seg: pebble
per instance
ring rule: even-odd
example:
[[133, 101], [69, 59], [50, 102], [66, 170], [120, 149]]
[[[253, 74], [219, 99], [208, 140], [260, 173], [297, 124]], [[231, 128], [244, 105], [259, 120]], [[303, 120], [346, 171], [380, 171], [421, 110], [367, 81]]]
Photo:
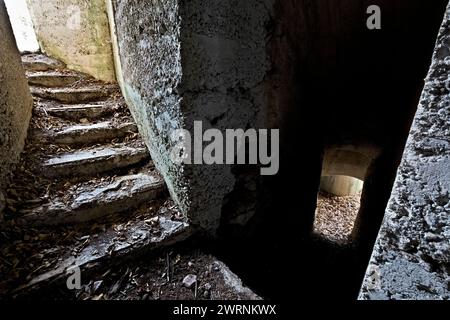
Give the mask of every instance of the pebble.
[[197, 281], [197, 277], [196, 275], [188, 274], [183, 280], [183, 285], [188, 288], [190, 289], [193, 288], [193, 287]]
[[208, 291], [210, 291], [212, 288], [211, 284], [207, 283], [204, 285], [204, 289]]

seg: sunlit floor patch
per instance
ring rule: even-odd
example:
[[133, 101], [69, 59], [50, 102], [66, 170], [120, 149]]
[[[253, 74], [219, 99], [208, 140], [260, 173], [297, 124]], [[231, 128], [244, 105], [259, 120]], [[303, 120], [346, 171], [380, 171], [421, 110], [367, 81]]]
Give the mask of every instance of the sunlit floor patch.
[[315, 221], [314, 226], [315, 233], [333, 242], [340, 244], [348, 244], [351, 240], [351, 235], [354, 225], [360, 206], [361, 193], [349, 196], [336, 196], [323, 192], [319, 192]]

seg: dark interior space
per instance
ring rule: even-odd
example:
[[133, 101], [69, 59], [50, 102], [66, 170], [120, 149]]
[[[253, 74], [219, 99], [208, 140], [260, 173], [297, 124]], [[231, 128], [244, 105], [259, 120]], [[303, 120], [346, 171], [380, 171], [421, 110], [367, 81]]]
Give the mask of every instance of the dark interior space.
[[[274, 114], [278, 116], [277, 122], [281, 129], [280, 176], [268, 178], [263, 185], [272, 186], [258, 203], [257, 214], [242, 237], [223, 227], [219, 254], [252, 288], [269, 298], [293, 298], [291, 290], [310, 298], [355, 299], [358, 293], [377, 234], [381, 224], [411, 123], [417, 106], [446, 4], [443, 0], [428, 2], [418, 0], [372, 1], [279, 1], [276, 12], [278, 24], [272, 25], [271, 53], [274, 65], [269, 83]], [[354, 231], [354, 242], [346, 247], [337, 246], [311, 235], [320, 180], [323, 151], [329, 145], [358, 145], [363, 143], [379, 148], [380, 153], [373, 161], [367, 172], [360, 210]], [[366, 8], [372, 4], [383, 6], [382, 30], [368, 30], [366, 26]]]

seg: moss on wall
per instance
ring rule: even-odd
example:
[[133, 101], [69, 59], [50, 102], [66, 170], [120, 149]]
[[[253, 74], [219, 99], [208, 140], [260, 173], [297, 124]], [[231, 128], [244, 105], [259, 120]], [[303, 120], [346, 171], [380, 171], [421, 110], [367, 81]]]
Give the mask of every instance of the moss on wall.
[[52, 1], [40, 0], [32, 1], [28, 0], [28, 4], [40, 46], [45, 53], [61, 60], [66, 63], [68, 67], [78, 71], [87, 73], [101, 80], [111, 82], [116, 82], [108, 19], [105, 1], [101, 0], [84, 1], [80, 0], [60, 0]]

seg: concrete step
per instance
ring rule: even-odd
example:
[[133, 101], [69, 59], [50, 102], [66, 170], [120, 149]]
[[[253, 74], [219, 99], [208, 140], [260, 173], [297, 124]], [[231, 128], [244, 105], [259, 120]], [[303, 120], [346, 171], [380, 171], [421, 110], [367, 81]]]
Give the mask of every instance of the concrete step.
[[122, 138], [132, 133], [138, 132], [136, 124], [131, 122], [120, 124], [116, 124], [109, 121], [99, 123], [84, 125], [76, 125], [64, 128], [60, 131], [43, 135], [38, 135], [39, 138], [57, 144], [85, 144], [103, 142]]
[[63, 119], [75, 121], [78, 121], [82, 119], [95, 120], [113, 114], [117, 109], [118, 104], [113, 101], [101, 101], [96, 103], [80, 104], [64, 104], [56, 103], [52, 101], [41, 101], [37, 103], [37, 108], [42, 108], [47, 114]]
[[[14, 290], [14, 294], [29, 294], [51, 286], [66, 285], [67, 278], [71, 275], [74, 268], [81, 270], [83, 279], [88, 279], [89, 276], [97, 272], [103, 272], [114, 266], [124, 262], [128, 262], [132, 259], [136, 259], [156, 250], [158, 250], [168, 247], [186, 240], [194, 234], [194, 229], [190, 227], [187, 223], [172, 220], [162, 217], [156, 218], [153, 226], [144, 221], [131, 221], [121, 230], [114, 226], [109, 228], [103, 232], [88, 235], [82, 250], [76, 254], [71, 253], [78, 247], [74, 246], [65, 248], [66, 255], [57, 259], [57, 263], [33, 276], [30, 281]], [[45, 256], [45, 252], [41, 255]]]
[[44, 71], [61, 69], [65, 68], [65, 64], [57, 60], [41, 54], [31, 54], [22, 56], [22, 62], [25, 69], [29, 71]]
[[71, 85], [85, 78], [77, 73], [68, 72], [54, 71], [40, 72], [42, 71], [36, 72], [27, 72], [27, 77], [29, 85], [33, 86], [50, 87], [62, 87]]
[[162, 197], [166, 189], [164, 181], [160, 175], [153, 172], [148, 173], [124, 176], [115, 179], [111, 182], [100, 184], [94, 181], [74, 186], [65, 192], [63, 197], [57, 196], [52, 199], [46, 204], [36, 208], [21, 218], [22, 222], [33, 227], [40, 226], [46, 226], [86, 222], [98, 219], [102, 217], [127, 211], [138, 207], [143, 204]]
[[45, 177], [54, 178], [68, 176], [83, 176], [99, 174], [105, 172], [115, 169], [127, 167], [138, 163], [149, 158], [148, 150], [144, 147], [137, 148], [125, 146], [115, 146], [113, 147], [99, 147], [94, 149], [84, 150], [79, 150], [54, 156], [44, 162], [41, 167], [42, 173]]
[[88, 87], [78, 88], [51, 88], [31, 87], [31, 93], [35, 96], [45, 99], [55, 100], [63, 103], [72, 104], [76, 104], [101, 100], [108, 98], [113, 92], [117, 90], [117, 87], [113, 85], [93, 85]]

